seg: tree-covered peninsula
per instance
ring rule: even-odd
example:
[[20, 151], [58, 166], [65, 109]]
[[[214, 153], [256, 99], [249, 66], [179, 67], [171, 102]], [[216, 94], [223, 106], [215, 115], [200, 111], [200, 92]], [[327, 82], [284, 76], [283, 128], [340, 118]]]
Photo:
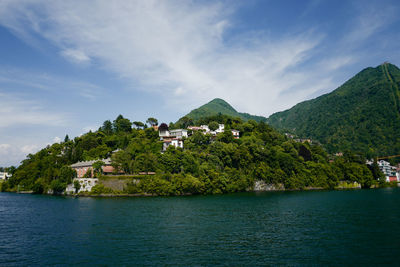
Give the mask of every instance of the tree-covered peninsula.
[[[368, 169], [363, 156], [346, 153], [340, 157], [331, 156], [320, 146], [316, 144], [297, 142], [279, 133], [264, 122], [248, 121], [219, 114], [192, 122], [210, 125], [217, 123], [225, 125], [225, 131], [214, 136], [198, 131], [189, 132], [189, 137], [184, 138], [184, 148], [169, 147], [163, 152], [158, 130], [151, 126], [157, 125], [157, 120], [151, 117], [146, 124], [138, 121], [132, 122], [120, 115], [112, 122], [107, 120], [96, 132], [90, 132], [70, 140], [67, 135], [64, 142], [56, 143], [28, 156], [16, 170], [11, 178], [2, 184], [2, 191], [31, 190], [37, 193], [45, 193], [50, 190], [61, 193], [77, 174], [69, 167], [78, 161], [96, 160], [110, 158], [116, 174], [125, 174], [114, 177], [127, 180], [122, 190], [117, 191], [107, 187], [106, 183], [101, 182], [111, 178], [94, 171], [94, 175], [99, 177], [100, 183], [93, 188], [92, 193], [111, 193], [172, 195], [195, 194], [215, 194], [245, 191], [253, 188], [255, 181], [261, 180], [268, 184], [280, 185], [286, 189], [321, 188], [334, 188], [341, 181], [356, 182], [365, 187], [370, 187], [381, 175], [379, 171]], [[229, 129], [240, 130], [240, 139], [235, 139]], [[170, 128], [175, 126], [171, 123]]]

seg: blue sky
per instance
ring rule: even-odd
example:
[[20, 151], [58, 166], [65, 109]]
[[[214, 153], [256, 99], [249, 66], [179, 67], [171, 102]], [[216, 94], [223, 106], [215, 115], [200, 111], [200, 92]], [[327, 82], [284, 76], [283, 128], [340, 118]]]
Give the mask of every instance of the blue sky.
[[144, 121], [149, 117], [156, 117], [161, 122], [171, 122], [216, 97], [225, 99], [239, 111], [265, 116], [289, 108], [299, 102], [331, 91], [366, 67], [378, 65], [385, 61], [400, 65], [399, 2], [395, 1], [272, 1], [265, 0], [235, 1], [168, 1], [164, 0], [128, 1], [58, 1], [0, 0], [0, 166], [16, 165], [28, 155], [53, 142], [59, 142], [67, 134], [74, 137], [100, 126], [105, 119], [114, 120], [119, 113], [130, 119]]

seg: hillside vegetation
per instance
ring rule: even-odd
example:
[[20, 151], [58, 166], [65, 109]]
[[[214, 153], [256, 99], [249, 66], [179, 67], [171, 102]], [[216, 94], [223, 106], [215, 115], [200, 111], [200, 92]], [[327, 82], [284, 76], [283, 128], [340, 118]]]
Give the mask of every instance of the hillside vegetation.
[[370, 157], [376, 156], [400, 154], [400, 93], [399, 89], [400, 81], [400, 69], [391, 64], [386, 63], [374, 68], [366, 68], [334, 91], [311, 100], [300, 103], [288, 110], [271, 115], [268, 119], [268, 123], [278, 129], [292, 133], [305, 138], [309, 138], [320, 141], [329, 152], [338, 152], [348, 150], [361, 152]]
[[243, 121], [254, 120], [258, 122], [266, 121], [266, 117], [251, 115], [247, 113], [242, 113], [237, 111], [228, 103], [222, 99], [217, 98], [205, 104], [198, 108], [193, 110], [189, 113], [180, 119], [176, 124], [179, 126], [184, 126], [186, 127], [191, 125], [198, 124], [202, 119], [219, 114], [242, 119]]
[[[91, 132], [71, 140], [67, 136], [64, 142], [56, 143], [28, 156], [17, 169], [11, 179], [2, 184], [2, 191], [31, 190], [37, 193], [44, 193], [51, 189], [60, 194], [75, 175], [69, 166], [78, 161], [99, 159], [111, 157], [115, 169], [131, 175], [141, 172], [155, 172], [155, 175], [142, 176], [137, 184], [134, 180], [123, 189], [123, 193], [147, 193], [159, 195], [213, 194], [244, 191], [252, 187], [255, 180], [261, 180], [273, 184], [283, 184], [286, 189], [299, 189], [308, 187], [333, 188], [342, 180], [359, 182], [365, 187], [369, 187], [380, 175], [370, 171], [364, 163], [366, 159], [348, 153], [343, 157], [336, 158], [334, 162], [329, 162], [329, 156], [320, 146], [296, 142], [280, 134], [265, 123], [252, 120], [245, 122], [239, 119], [219, 114], [213, 117], [203, 118], [204, 121], [214, 121], [225, 124], [226, 129], [235, 128], [241, 131], [240, 139], [234, 139], [229, 129], [218, 135], [215, 140], [200, 132], [196, 132], [184, 141], [184, 149], [169, 146], [166, 152], [161, 153], [162, 144], [159, 140], [158, 133], [152, 127], [147, 128], [143, 123], [135, 122], [136, 128], [131, 127], [132, 123], [121, 115], [115, 121], [105, 121], [102, 127], [96, 132]], [[112, 189], [99, 185], [94, 188], [94, 193], [112, 193]]]

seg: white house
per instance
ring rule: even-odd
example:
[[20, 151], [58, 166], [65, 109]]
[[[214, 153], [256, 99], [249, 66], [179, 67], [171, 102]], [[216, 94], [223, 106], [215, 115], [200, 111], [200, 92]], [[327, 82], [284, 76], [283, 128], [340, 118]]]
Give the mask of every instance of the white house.
[[167, 138], [163, 140], [163, 151], [165, 151], [168, 147], [168, 146], [172, 145], [176, 147], [176, 148], [179, 147], [183, 149], [183, 140], [177, 138], [173, 138], [171, 139]]
[[171, 136], [182, 139], [184, 137], [188, 138], [188, 131], [185, 129], [177, 129], [173, 130], [170, 130], [169, 132], [169, 136]]
[[392, 166], [391, 166], [389, 162], [383, 160], [379, 160], [377, 163], [379, 168], [384, 174], [386, 178], [386, 182], [395, 182], [393, 181], [399, 182], [400, 180], [400, 175], [397, 171], [396, 167]]
[[0, 180], [4, 180], [4, 181], [11, 177], [11, 175], [9, 173], [5, 172], [0, 172]]
[[231, 131], [233, 136], [234, 136], [235, 139], [239, 139], [240, 131], [233, 129]]
[[165, 151], [166, 150], [168, 146], [173, 145], [173, 146], [183, 148], [183, 138], [187, 138], [188, 136], [188, 130], [184, 129], [179, 129], [169, 130], [167, 126], [163, 127], [159, 127], [159, 136], [161, 141], [163, 141], [163, 149], [161, 150]]

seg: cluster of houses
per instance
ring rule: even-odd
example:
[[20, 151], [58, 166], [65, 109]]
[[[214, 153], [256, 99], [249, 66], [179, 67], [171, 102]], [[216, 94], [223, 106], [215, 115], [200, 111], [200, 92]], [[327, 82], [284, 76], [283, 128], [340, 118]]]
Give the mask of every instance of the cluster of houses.
[[[163, 142], [163, 151], [165, 151], [169, 146], [174, 145], [172, 146], [183, 148], [184, 142], [184, 138], [186, 138], [194, 131], [199, 131], [205, 134], [209, 134], [214, 137], [218, 134], [222, 133], [226, 130], [224, 124], [219, 124], [217, 130], [210, 130], [209, 125], [194, 126], [190, 126], [185, 129], [180, 129], [168, 130], [167, 126], [162, 124], [158, 128], [160, 140]], [[232, 129], [230, 131], [235, 139], [239, 139], [240, 133], [238, 130]]]

